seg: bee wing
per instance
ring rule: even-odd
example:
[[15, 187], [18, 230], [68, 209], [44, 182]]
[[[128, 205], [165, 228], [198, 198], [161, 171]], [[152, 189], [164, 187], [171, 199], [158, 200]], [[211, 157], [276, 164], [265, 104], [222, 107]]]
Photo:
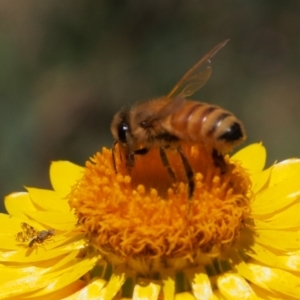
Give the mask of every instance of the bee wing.
[[154, 114], [148, 121], [147, 119], [147, 125], [145, 126], [149, 126], [154, 122], [158, 120], [161, 120], [170, 115], [175, 113], [184, 107], [185, 102], [186, 98], [182, 96], [178, 96], [171, 101], [167, 101], [165, 105], [162, 106], [159, 111]]
[[166, 104], [155, 114], [155, 118], [158, 119], [162, 119], [170, 115], [175, 113], [181, 109], [182, 108], [183, 108], [185, 101], [186, 100], [184, 96], [181, 95], [175, 98], [170, 101], [166, 102]]
[[193, 94], [203, 86], [204, 86], [210, 77], [212, 72], [210, 59], [223, 47], [226, 45], [229, 39], [219, 44], [210, 51], [185, 74], [169, 93], [167, 97], [171, 99], [178, 96], [182, 96], [187, 97]]

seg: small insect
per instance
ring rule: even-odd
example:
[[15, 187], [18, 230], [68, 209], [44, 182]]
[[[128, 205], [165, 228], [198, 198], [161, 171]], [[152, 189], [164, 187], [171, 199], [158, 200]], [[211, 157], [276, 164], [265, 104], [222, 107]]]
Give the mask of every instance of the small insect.
[[180, 145], [181, 142], [188, 142], [194, 144], [204, 144], [212, 153], [213, 158], [216, 164], [220, 164], [223, 159], [223, 155], [229, 152], [237, 145], [246, 139], [245, 129], [241, 121], [236, 118], [232, 113], [218, 106], [191, 100], [186, 100], [186, 97], [191, 96], [205, 84], [212, 74], [211, 59], [228, 41], [228, 39], [215, 47], [209, 52], [186, 73], [166, 96], [138, 103], [133, 106], [129, 110], [125, 108], [115, 114], [112, 122], [111, 129], [114, 139], [126, 153], [127, 164], [130, 169], [134, 164], [134, 156], [146, 154], [151, 147], [158, 147], [163, 164], [167, 169], [171, 177], [175, 179], [175, 175], [170, 165], [164, 149], [172, 147], [177, 149], [183, 163], [188, 181], [189, 189], [189, 197], [192, 196], [194, 188], [193, 171], [185, 154]]
[[26, 242], [30, 241], [28, 245], [29, 249], [35, 245], [39, 244], [43, 244], [44, 241], [49, 239], [55, 234], [55, 230], [53, 229], [38, 231], [37, 229], [30, 225], [22, 221], [21, 225], [22, 231], [17, 233], [16, 236], [16, 241], [21, 242]]

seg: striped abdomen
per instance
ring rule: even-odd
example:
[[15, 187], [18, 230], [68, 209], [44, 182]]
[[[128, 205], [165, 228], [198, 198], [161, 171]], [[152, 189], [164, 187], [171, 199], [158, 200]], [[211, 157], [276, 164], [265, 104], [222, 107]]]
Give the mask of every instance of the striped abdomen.
[[175, 136], [180, 140], [195, 143], [203, 143], [217, 150], [221, 153], [229, 152], [234, 146], [238, 144], [246, 138], [245, 131], [242, 123], [231, 113], [217, 106], [211, 105], [204, 103], [193, 101], [186, 101], [184, 106], [181, 110], [169, 116], [164, 123], [164, 129], [169, 133]]

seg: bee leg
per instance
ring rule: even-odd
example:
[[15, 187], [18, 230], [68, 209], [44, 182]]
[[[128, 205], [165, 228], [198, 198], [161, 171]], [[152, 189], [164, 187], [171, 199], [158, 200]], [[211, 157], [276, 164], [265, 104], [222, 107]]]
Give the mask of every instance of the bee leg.
[[134, 165], [134, 156], [137, 155], [146, 155], [144, 154], [148, 153], [149, 149], [147, 148], [141, 148], [143, 149], [139, 149], [129, 153], [127, 156], [127, 168], [130, 170]]
[[215, 166], [220, 168], [221, 172], [221, 174], [223, 174], [225, 173], [227, 169], [227, 165], [224, 159], [224, 156], [221, 154], [215, 149], [213, 149], [212, 154], [213, 161]]
[[161, 160], [163, 164], [163, 165], [167, 170], [169, 174], [169, 176], [173, 179], [171, 180], [176, 181], [176, 177], [174, 172], [171, 167], [165, 151], [165, 147], [163, 146], [162, 146], [159, 148]]
[[133, 152], [132, 152], [128, 154], [127, 158], [127, 162], [126, 166], [127, 164], [127, 169], [130, 170], [134, 165], [134, 157], [135, 153]]
[[115, 141], [112, 148], [112, 162], [115, 173], [117, 173], [116, 161], [115, 157], [116, 153], [115, 152], [115, 148], [117, 141]]
[[181, 147], [177, 147], [177, 150], [180, 156], [184, 167], [188, 182], [188, 194], [189, 198], [191, 198], [193, 194], [195, 186], [194, 179], [194, 173], [188, 160], [184, 152]]

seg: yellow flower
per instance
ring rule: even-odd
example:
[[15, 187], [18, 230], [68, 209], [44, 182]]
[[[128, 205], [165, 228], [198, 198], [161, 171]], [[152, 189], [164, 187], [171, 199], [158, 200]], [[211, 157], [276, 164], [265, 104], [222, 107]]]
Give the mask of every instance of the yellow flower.
[[202, 147], [185, 147], [184, 151], [195, 171], [193, 196], [188, 198], [186, 174], [175, 150], [168, 153], [170, 164], [174, 169], [179, 184], [175, 184], [163, 165], [156, 150], [135, 158], [135, 164], [129, 175], [122, 152], [115, 148], [115, 173], [111, 150], [103, 149], [102, 153], [98, 153], [82, 168], [67, 162], [56, 162], [51, 165], [50, 174], [53, 191], [29, 188], [24, 193], [14, 193], [6, 197], [5, 202], [9, 215], [0, 214], [1, 251], [0, 299], [119, 299], [123, 298], [144, 299], [300, 299], [300, 215], [298, 209], [300, 205], [300, 159], [289, 159], [263, 170], [266, 157], [265, 148], [260, 144], [254, 144], [243, 149], [230, 158], [225, 156], [225, 168], [219, 166]]

